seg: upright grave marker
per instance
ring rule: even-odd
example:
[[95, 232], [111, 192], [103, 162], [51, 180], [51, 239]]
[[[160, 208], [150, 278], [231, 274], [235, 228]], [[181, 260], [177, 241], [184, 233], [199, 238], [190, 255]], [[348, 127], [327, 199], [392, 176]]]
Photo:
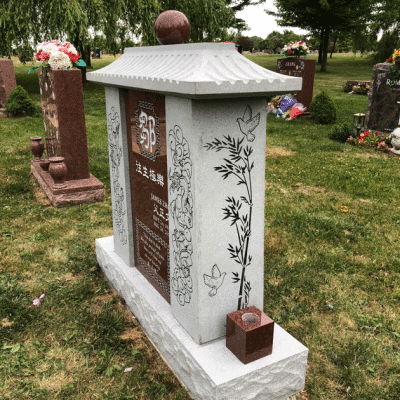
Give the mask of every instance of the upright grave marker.
[[390, 76], [389, 71], [391, 64], [387, 63], [379, 63], [374, 66], [372, 74], [370, 96], [366, 115], [365, 128], [368, 130], [379, 131], [389, 133], [400, 126], [400, 81], [392, 79]]
[[16, 81], [14, 69], [13, 65], [12, 60], [6, 59], [0, 59], [0, 107], [4, 106], [9, 96], [11, 91], [17, 86]]
[[[88, 74], [88, 80], [105, 85], [112, 191], [114, 237], [96, 240], [97, 259], [102, 269], [125, 300], [172, 368], [196, 399], [221, 399], [236, 395], [238, 387], [242, 388], [242, 398], [282, 398], [300, 391], [304, 385], [307, 349], [276, 325], [273, 353], [258, 364], [250, 363], [244, 366], [225, 346], [225, 339], [227, 314], [253, 305], [263, 310], [265, 152], [266, 112], [266, 95], [297, 91], [301, 86], [301, 79], [279, 75], [260, 67], [240, 55], [233, 44], [198, 43], [125, 49], [124, 55], [105, 68]], [[179, 13], [171, 11], [163, 26], [173, 23], [184, 25], [182, 29], [162, 30], [164, 43], [186, 35], [186, 26]], [[291, 382], [283, 382], [283, 377], [289, 375]], [[268, 374], [274, 374], [275, 378], [267, 379]]]
[[[51, 69], [41, 68], [39, 75], [39, 83], [44, 124], [45, 138], [45, 145], [48, 162], [32, 162], [31, 170], [42, 189], [54, 206], [59, 207], [75, 204], [88, 203], [103, 200], [105, 196], [104, 185], [90, 173], [87, 143], [81, 74], [80, 69]], [[66, 172], [61, 184], [54, 181], [58, 178], [52, 177], [51, 173], [52, 167], [48, 165], [52, 158], [57, 158], [59, 164], [65, 162]]]
[[286, 57], [288, 58], [278, 59], [277, 64], [276, 72], [282, 74], [295, 77], [302, 77], [302, 86], [300, 91], [298, 91], [295, 97], [297, 100], [299, 102], [309, 109], [313, 96], [313, 91], [315, 68], [315, 60], [293, 57]]

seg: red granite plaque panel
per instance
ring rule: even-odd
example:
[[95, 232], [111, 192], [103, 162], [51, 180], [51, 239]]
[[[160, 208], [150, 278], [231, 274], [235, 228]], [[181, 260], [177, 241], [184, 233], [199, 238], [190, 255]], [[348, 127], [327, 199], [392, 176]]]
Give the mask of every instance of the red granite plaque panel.
[[312, 99], [313, 95], [313, 91], [315, 68], [315, 60], [292, 57], [277, 60], [277, 65], [276, 72], [290, 76], [299, 77], [303, 78], [302, 89], [296, 94], [295, 99], [309, 109]]
[[227, 315], [226, 338], [226, 347], [233, 352], [237, 358], [245, 364], [266, 356], [272, 354], [273, 343], [274, 321], [255, 306], [250, 307], [231, 313]]
[[5, 105], [11, 91], [17, 86], [16, 81], [14, 69], [12, 61], [8, 59], [0, 59], [0, 105]]
[[130, 179], [132, 195], [132, 212], [135, 253], [135, 265], [168, 302], [170, 302], [169, 273], [169, 236], [168, 213], [167, 159], [165, 112], [165, 96], [144, 92], [130, 90], [126, 95], [127, 132], [128, 136], [130, 172]]
[[365, 129], [384, 132], [391, 132], [396, 128], [400, 126], [400, 80], [394, 80], [390, 78], [389, 71], [391, 64], [385, 63], [375, 64], [373, 69], [371, 83], [371, 89], [366, 116]]
[[68, 170], [66, 180], [90, 179], [90, 176], [87, 143], [82, 84], [81, 71], [75, 68], [71, 70], [46, 70], [42, 68], [39, 74], [39, 80], [41, 96], [41, 101], [46, 137], [46, 143], [47, 157], [56, 156], [61, 156], [65, 158], [65, 163]]

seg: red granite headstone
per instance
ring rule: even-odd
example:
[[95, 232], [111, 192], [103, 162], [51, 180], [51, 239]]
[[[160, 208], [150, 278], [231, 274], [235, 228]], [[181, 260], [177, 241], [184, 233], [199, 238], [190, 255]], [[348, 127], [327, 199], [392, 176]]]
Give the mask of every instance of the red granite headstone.
[[169, 233], [168, 214], [167, 155], [165, 109], [165, 96], [131, 90], [126, 95], [126, 108], [129, 155], [132, 206], [133, 236], [135, 251], [135, 265], [141, 272], [166, 300], [170, 303], [169, 272]]
[[17, 86], [16, 81], [14, 69], [12, 61], [8, 59], [0, 59], [0, 105], [4, 106], [8, 98], [11, 91]]
[[66, 181], [72, 180], [85, 179], [90, 178], [87, 142], [85, 120], [81, 71], [75, 68], [71, 70], [53, 69], [47, 70], [43, 68], [39, 74], [39, 80], [41, 97], [41, 101], [46, 137], [46, 143], [47, 157], [56, 156], [63, 156], [68, 170]]
[[277, 65], [276, 72], [282, 74], [297, 77], [303, 78], [302, 89], [295, 96], [298, 102], [302, 103], [308, 110], [312, 100], [313, 95], [313, 91], [315, 68], [315, 60], [293, 57], [287, 57], [289, 58], [277, 59]]
[[90, 203], [104, 200], [105, 195], [104, 184], [90, 173], [86, 132], [81, 71], [77, 69], [68, 70], [54, 69], [49, 70], [42, 68], [39, 74], [39, 84], [41, 96], [41, 103], [44, 122], [46, 149], [47, 158], [64, 159], [67, 171], [65, 182], [61, 186], [46, 168], [45, 162], [31, 164], [31, 171], [48, 198], [55, 207], [61, 207], [75, 204]]
[[389, 71], [391, 64], [385, 63], [379, 63], [374, 66], [372, 74], [370, 94], [368, 106], [366, 115], [365, 128], [369, 130], [385, 132], [391, 132], [396, 128], [400, 126], [400, 80], [394, 80], [390, 78]]

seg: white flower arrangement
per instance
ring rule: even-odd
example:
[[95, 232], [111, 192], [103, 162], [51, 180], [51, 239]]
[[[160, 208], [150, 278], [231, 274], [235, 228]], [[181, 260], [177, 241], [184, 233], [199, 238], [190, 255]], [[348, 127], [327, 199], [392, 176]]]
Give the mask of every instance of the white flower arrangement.
[[51, 51], [50, 53], [50, 57], [48, 61], [51, 68], [54, 69], [66, 69], [71, 66], [71, 62], [69, 58], [65, 53], [58, 51]]
[[290, 44], [284, 46], [281, 53], [286, 56], [291, 57], [298, 57], [305, 56], [310, 53], [309, 52], [308, 47], [305, 42], [299, 41], [300, 42], [295, 41], [295, 42], [288, 43]]

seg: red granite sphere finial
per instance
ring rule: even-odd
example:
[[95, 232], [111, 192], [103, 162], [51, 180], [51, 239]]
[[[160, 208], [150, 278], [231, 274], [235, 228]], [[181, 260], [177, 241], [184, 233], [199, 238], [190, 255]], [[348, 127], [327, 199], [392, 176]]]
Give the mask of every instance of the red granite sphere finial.
[[155, 35], [157, 39], [160, 43], [164, 45], [173, 44], [181, 44], [185, 42], [188, 38], [190, 33], [190, 25], [188, 20], [184, 14], [178, 11], [174, 10], [169, 10], [161, 13], [157, 18], [154, 24], [154, 29]]

